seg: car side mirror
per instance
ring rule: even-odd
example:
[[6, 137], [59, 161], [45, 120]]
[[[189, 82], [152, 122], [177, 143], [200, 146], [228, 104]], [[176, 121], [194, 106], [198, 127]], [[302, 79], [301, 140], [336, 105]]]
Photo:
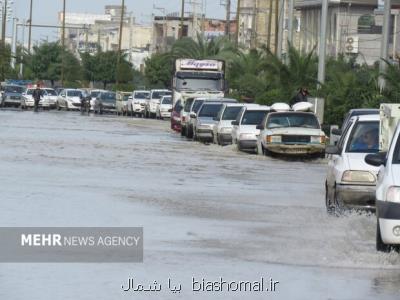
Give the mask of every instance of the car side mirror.
[[383, 165], [384, 167], [386, 164], [386, 152], [379, 152], [381, 153], [372, 154], [368, 154], [365, 158], [365, 162], [370, 165], [378, 167]]
[[327, 154], [335, 155], [339, 155], [340, 153], [340, 149], [336, 146], [335, 146], [330, 145], [326, 147], [325, 152]]
[[239, 122], [237, 121], [233, 121], [230, 123], [234, 126], [238, 126], [239, 124]]
[[265, 129], [264, 125], [260, 124], [258, 125], [257, 125], [256, 129], [260, 130], [264, 130]]
[[194, 119], [198, 118], [197, 117], [196, 113], [192, 113], [194, 112], [190, 113], [190, 117]]
[[342, 130], [341, 130], [337, 128], [334, 129], [333, 128], [331, 133], [334, 135], [341, 136], [342, 134]]

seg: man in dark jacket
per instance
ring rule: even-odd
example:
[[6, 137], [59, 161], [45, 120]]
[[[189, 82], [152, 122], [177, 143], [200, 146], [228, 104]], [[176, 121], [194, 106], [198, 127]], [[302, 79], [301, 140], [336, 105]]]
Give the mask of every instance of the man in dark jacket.
[[34, 111], [37, 112], [38, 112], [39, 104], [40, 101], [42, 96], [42, 90], [40, 88], [40, 84], [37, 84], [35, 90], [34, 90], [32, 95], [34, 100]]
[[292, 99], [290, 104], [293, 105], [300, 102], [307, 102], [307, 97], [309, 96], [309, 92], [308, 92], [307, 88], [300, 88], [298, 94]]

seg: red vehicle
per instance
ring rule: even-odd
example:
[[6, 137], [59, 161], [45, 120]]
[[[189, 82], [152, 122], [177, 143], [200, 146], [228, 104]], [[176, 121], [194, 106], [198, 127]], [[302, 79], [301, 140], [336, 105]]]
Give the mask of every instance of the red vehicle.
[[177, 132], [180, 132], [181, 130], [181, 122], [180, 113], [183, 108], [181, 101], [182, 100], [178, 100], [175, 104], [172, 111], [171, 116], [171, 129], [172, 129]]

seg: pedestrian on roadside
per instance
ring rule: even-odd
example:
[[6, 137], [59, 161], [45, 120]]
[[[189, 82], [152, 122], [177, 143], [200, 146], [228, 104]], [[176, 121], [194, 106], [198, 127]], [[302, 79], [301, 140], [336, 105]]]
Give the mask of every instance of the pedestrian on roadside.
[[39, 103], [41, 99], [42, 95], [42, 91], [40, 87], [40, 84], [38, 83], [35, 88], [32, 95], [34, 100], [34, 111], [37, 112], [38, 112], [39, 107]]
[[307, 102], [307, 98], [309, 95], [308, 89], [304, 87], [302, 87], [301, 89], [300, 87], [298, 94], [292, 99], [290, 104], [293, 105], [300, 102]]

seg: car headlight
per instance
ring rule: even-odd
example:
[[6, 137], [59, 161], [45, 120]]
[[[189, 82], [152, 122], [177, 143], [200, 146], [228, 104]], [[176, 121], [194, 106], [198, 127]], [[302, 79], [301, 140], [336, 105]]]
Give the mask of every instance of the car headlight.
[[252, 140], [256, 139], [256, 138], [255, 134], [245, 133], [241, 134], [240, 135], [240, 140]]
[[344, 182], [352, 183], [356, 182], [365, 183], [369, 183], [371, 184], [376, 182], [376, 178], [375, 175], [370, 172], [366, 171], [352, 171], [348, 170], [343, 173], [342, 180]]
[[388, 188], [386, 195], [386, 201], [391, 202], [400, 203], [400, 187], [394, 186], [392, 186]]
[[221, 134], [230, 134], [232, 132], [232, 128], [228, 127], [224, 127], [220, 129]]
[[266, 142], [269, 143], [281, 143], [282, 141], [282, 136], [278, 135], [270, 135], [266, 137]]
[[326, 139], [325, 135], [321, 136], [311, 136], [311, 138], [310, 142], [314, 144], [325, 144]]

